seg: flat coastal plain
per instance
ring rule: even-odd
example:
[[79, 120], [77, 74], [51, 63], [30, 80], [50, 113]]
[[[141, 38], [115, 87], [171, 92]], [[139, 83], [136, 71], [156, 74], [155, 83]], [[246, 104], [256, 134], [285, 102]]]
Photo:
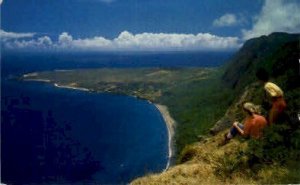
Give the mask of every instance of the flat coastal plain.
[[[66, 70], [60, 70], [40, 72], [36, 72], [23, 75], [22, 80], [31, 81], [37, 81], [54, 84], [57, 87], [74, 89], [88, 91], [92, 92], [122, 94], [131, 96], [147, 100], [155, 105], [162, 115], [167, 126], [169, 139], [168, 145], [169, 149], [169, 159], [173, 158], [175, 147], [174, 139], [176, 123], [173, 117], [173, 112], [168, 110], [176, 105], [172, 104], [175, 102], [185, 101], [184, 97], [178, 96], [178, 92], [184, 91], [188, 93], [192, 84], [196, 84], [212, 77], [216, 70], [215, 68], [124, 68], [120, 69], [116, 68], [102, 68], [100, 69], [88, 69]], [[170, 159], [166, 167], [166, 168], [167, 169], [170, 165]]]

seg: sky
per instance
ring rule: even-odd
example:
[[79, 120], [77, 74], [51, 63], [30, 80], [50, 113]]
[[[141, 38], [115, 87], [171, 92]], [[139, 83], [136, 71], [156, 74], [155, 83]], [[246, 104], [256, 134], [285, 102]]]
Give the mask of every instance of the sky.
[[300, 33], [300, 1], [296, 0], [0, 0], [1, 6], [1, 27], [0, 32], [2, 48], [12, 50], [25, 50], [68, 51], [72, 50], [89, 51], [117, 51], [130, 50], [137, 51], [149, 50], [153, 51], [170, 50], [233, 50], [239, 48], [248, 39], [276, 32]]

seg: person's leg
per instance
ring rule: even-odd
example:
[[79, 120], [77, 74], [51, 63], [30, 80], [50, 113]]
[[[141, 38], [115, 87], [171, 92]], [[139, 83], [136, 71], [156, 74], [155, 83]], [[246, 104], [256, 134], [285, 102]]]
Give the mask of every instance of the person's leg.
[[[239, 133], [237, 129], [234, 127], [232, 127], [229, 132], [224, 135], [224, 139], [220, 144], [219, 142], [219, 146], [222, 146], [228, 143], [230, 139], [231, 139]], [[238, 123], [238, 126], [242, 129], [244, 129], [244, 126], [240, 123]]]

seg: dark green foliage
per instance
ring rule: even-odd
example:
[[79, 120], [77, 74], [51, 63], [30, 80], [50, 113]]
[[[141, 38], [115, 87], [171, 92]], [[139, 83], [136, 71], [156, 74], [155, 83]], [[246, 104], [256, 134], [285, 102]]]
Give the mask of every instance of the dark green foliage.
[[178, 160], [177, 160], [179, 164], [184, 163], [190, 160], [197, 154], [197, 150], [194, 148], [189, 147], [185, 147], [181, 153], [181, 154], [178, 158]]
[[249, 147], [248, 154], [251, 159], [257, 159], [256, 163], [257, 162], [266, 162], [270, 163], [279, 162], [281, 163], [286, 161], [287, 160], [290, 153], [290, 142], [291, 144], [290, 137], [290, 127], [284, 124], [282, 125], [273, 125], [265, 129], [264, 136], [262, 139], [258, 140], [251, 140], [249, 143]]
[[[295, 173], [297, 170], [292, 167], [290, 162], [294, 162], [300, 165], [299, 158], [300, 160], [300, 122], [297, 114], [299, 110], [300, 97], [299, 88], [293, 89], [285, 88], [290, 90], [285, 91], [285, 98], [287, 102], [287, 109], [279, 118], [277, 122], [267, 127], [264, 131], [263, 138], [256, 140], [250, 140], [246, 154], [249, 158], [250, 166], [263, 166], [263, 164], [278, 164], [287, 166], [288, 169], [291, 169], [291, 173]], [[285, 87], [281, 80], [289, 76], [287, 75], [283, 75], [282, 78], [277, 78], [278, 83]], [[300, 180], [298, 177], [298, 182]]]
[[273, 125], [265, 129], [263, 138], [259, 140], [250, 140], [248, 144], [248, 149], [245, 153], [248, 157], [248, 161], [249, 165], [254, 173], [267, 165], [278, 165], [286, 167], [289, 171], [282, 179], [278, 179], [283, 183], [299, 183], [300, 181], [299, 172], [300, 168], [300, 133], [299, 124], [297, 128], [289, 123], [285, 122], [285, 123]]
[[[289, 171], [283, 178], [279, 179], [279, 183], [299, 183], [300, 179], [299, 174], [300, 170], [300, 125], [298, 115], [300, 108], [300, 67], [299, 63], [300, 39], [300, 34], [275, 33], [268, 36], [252, 39], [246, 42], [239, 52], [233, 58], [230, 63], [226, 66], [224, 74], [222, 78], [226, 85], [233, 88], [235, 93], [240, 94], [244, 92], [245, 88], [257, 81], [255, 74], [259, 68], [264, 68], [269, 72], [271, 79], [269, 80], [280, 86], [284, 92], [284, 97], [287, 103], [287, 109], [277, 122], [271, 126], [267, 127], [264, 131], [264, 137], [258, 140], [250, 140], [248, 144], [248, 149], [244, 152], [247, 157], [249, 166], [254, 176], [259, 170], [264, 168], [269, 165], [278, 165], [286, 167]], [[258, 87], [248, 88], [250, 94], [247, 101], [251, 101], [262, 106], [264, 101], [262, 96], [263, 84]], [[268, 110], [268, 108], [264, 112], [265, 116]], [[231, 171], [227, 169], [228, 173]]]
[[[234, 87], [235, 92], [243, 92], [244, 88], [257, 80], [255, 76], [256, 71], [260, 68], [263, 68], [267, 70], [271, 76], [271, 80], [277, 84], [283, 89], [288, 107], [284, 117], [282, 116], [283, 119], [279, 120], [280, 124], [273, 125], [265, 130], [264, 138], [260, 140], [254, 140], [249, 143], [249, 155], [261, 162], [284, 162], [289, 158], [291, 153], [299, 150], [299, 133], [297, 123], [298, 121], [295, 115], [299, 111], [300, 97], [300, 68], [298, 60], [299, 58], [299, 52], [300, 34], [274, 33], [268, 36], [264, 36], [247, 41], [241, 49], [233, 58], [227, 67], [222, 78], [225, 83], [231, 87]], [[263, 104], [261, 93], [261, 88], [256, 87], [251, 92], [253, 98], [250, 100], [258, 104]]]
[[227, 178], [231, 178], [232, 175], [236, 172], [238, 172], [245, 168], [247, 165], [246, 161], [244, 157], [244, 154], [242, 151], [237, 154], [238, 155], [231, 156], [233, 155], [224, 155], [224, 158], [222, 158], [219, 160], [218, 160], [216, 164], [217, 164], [215, 168], [214, 173], [219, 176], [226, 179]]
[[[264, 68], [270, 73], [273, 78], [276, 78], [282, 75], [286, 74], [290, 71], [289, 79], [294, 82], [297, 82], [297, 78], [299, 81], [299, 67], [298, 63], [300, 47], [299, 49], [300, 34], [274, 33], [268, 36], [264, 36], [248, 40], [232, 59], [226, 67], [226, 70], [222, 78], [225, 83], [231, 87], [233, 87], [237, 90], [241, 91], [244, 87], [248, 85], [252, 82], [256, 80], [255, 75], [258, 68]], [[298, 83], [290, 83], [294, 86]]]
[[179, 85], [166, 91], [160, 100], [163, 104], [168, 105], [171, 114], [173, 118], [177, 121], [177, 125], [175, 138], [177, 151], [180, 152], [187, 145], [196, 141], [197, 141], [197, 136], [201, 134], [207, 134], [209, 130], [224, 114], [226, 110], [232, 101], [234, 97], [233, 91], [229, 88], [225, 86], [223, 86], [220, 77], [221, 72], [217, 71], [209, 77], [209, 78]]

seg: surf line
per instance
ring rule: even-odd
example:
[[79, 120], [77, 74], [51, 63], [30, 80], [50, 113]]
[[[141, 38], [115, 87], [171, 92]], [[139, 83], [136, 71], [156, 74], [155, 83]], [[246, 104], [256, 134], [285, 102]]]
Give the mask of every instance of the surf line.
[[69, 86], [65, 85], [60, 85], [56, 83], [54, 83], [54, 86], [60, 88], [64, 88], [76, 90], [87, 91], [89, 91], [89, 89], [78, 87]]
[[168, 161], [164, 170], [162, 171], [165, 171], [170, 167], [171, 159], [173, 157], [174, 151], [173, 152], [174, 145], [173, 141], [174, 143], [173, 136], [174, 138], [176, 124], [175, 120], [171, 117], [167, 106], [158, 104], [154, 104], [157, 109], [158, 109], [162, 116], [166, 124], [168, 132]]

